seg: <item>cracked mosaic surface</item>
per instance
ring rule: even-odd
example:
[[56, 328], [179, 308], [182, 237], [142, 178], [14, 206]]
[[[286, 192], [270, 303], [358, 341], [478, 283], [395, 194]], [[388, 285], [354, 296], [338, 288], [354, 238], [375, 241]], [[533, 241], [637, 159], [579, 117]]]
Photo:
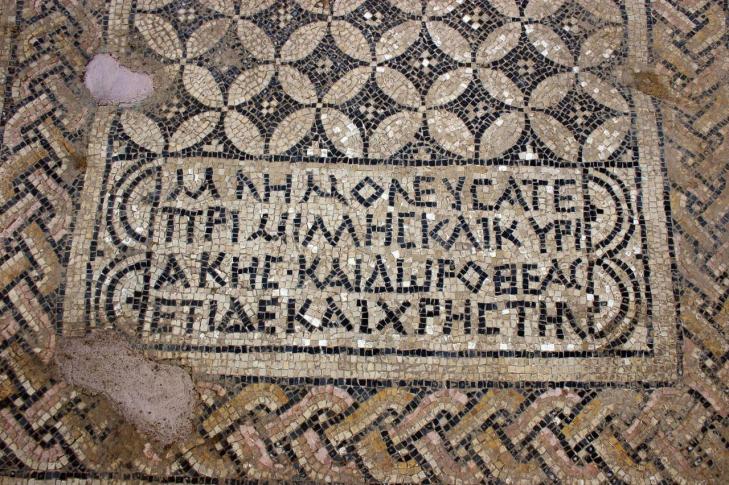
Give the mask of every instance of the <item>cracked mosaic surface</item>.
[[[719, 2], [449, 0], [325, 1], [118, 0], [107, 2], [18, 2], [3, 6], [0, 59], [4, 81], [2, 151], [0, 354], [0, 475], [17, 478], [218, 479], [360, 482], [722, 482], [728, 475], [726, 426], [727, 282], [726, 189], [726, 12]], [[190, 437], [164, 447], [123, 420], [108, 400], [68, 385], [53, 368], [57, 336], [78, 336], [113, 327], [152, 359], [189, 368], [200, 397]], [[153, 78], [154, 94], [135, 105], [96, 105], [81, 81], [87, 64], [100, 51]]]

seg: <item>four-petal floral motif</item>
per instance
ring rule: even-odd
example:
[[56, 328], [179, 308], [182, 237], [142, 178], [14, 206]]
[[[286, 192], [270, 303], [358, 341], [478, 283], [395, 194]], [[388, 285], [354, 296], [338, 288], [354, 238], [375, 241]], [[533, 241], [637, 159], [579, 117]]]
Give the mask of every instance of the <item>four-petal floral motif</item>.
[[[423, 4], [404, 0], [391, 0], [392, 4], [410, 18], [383, 33], [376, 45], [375, 52], [376, 71], [375, 76], [377, 85], [382, 92], [403, 109], [387, 117], [376, 127], [369, 140], [369, 156], [373, 158], [387, 158], [414, 140], [416, 134], [425, 123], [433, 140], [444, 149], [461, 157], [474, 158], [474, 136], [459, 115], [443, 106], [461, 97], [473, 80], [473, 71], [471, 67], [471, 44], [456, 30], [442, 19], [456, 8], [460, 2], [449, 0], [431, 0]], [[424, 92], [420, 92], [409, 78], [390, 64], [407, 52], [424, 34], [456, 67], [439, 75]]]
[[[610, 24], [620, 20], [619, 9], [610, 9], [611, 2], [602, 2], [602, 7], [595, 7], [589, 0], [581, 1], [581, 5], [608, 24], [598, 29], [582, 43], [576, 60], [566, 43], [543, 21], [560, 9], [565, 2], [561, 0], [530, 0], [521, 12], [515, 0], [493, 0], [494, 8], [511, 20], [493, 31], [477, 50], [476, 59], [480, 65], [479, 78], [491, 97], [509, 107], [481, 134], [480, 158], [491, 158], [501, 155], [519, 140], [528, 120], [532, 130], [548, 149], [561, 158], [573, 162], [579, 159], [580, 144], [570, 129], [549, 112], [550, 108], [556, 108], [576, 86], [600, 104], [621, 114], [605, 121], [588, 136], [583, 148], [582, 159], [586, 161], [605, 160], [618, 148], [630, 128], [629, 105], [616, 88], [589, 71], [610, 59], [623, 42], [624, 28], [620, 25]], [[562, 68], [560, 72], [545, 78], [528, 94], [523, 92], [509, 76], [491, 66], [515, 49], [523, 34], [540, 55]]]
[[[214, 12], [213, 18], [202, 23], [184, 41], [162, 12], [167, 0], [138, 0], [148, 13], [136, 16], [135, 25], [151, 49], [180, 73], [183, 89], [205, 109], [183, 120], [167, 139], [152, 120], [140, 113], [122, 115], [122, 124], [132, 140], [149, 149], [179, 151], [203, 142], [219, 125], [232, 144], [249, 156], [285, 154], [312, 132], [317, 139], [326, 139], [338, 152], [348, 157], [389, 158], [423, 135], [456, 157], [489, 159], [503, 155], [519, 142], [526, 130], [559, 158], [573, 162], [605, 160], [620, 147], [631, 126], [628, 102], [617, 88], [601, 78], [602, 66], [620, 52], [625, 33], [619, 9], [609, 0], [595, 3], [590, 0], [574, 0], [596, 22], [576, 54], [550, 25], [550, 18], [559, 14], [566, 0], [530, 0], [522, 5], [513, 0], [489, 0], [498, 21], [489, 23], [491, 29], [475, 47], [454, 25], [460, 0], [390, 1], [402, 18], [374, 37], [364, 34], [353, 19], [359, 15], [363, 24], [368, 13], [359, 9], [364, 0], [336, 0], [327, 4], [316, 0], [297, 0], [295, 4], [305, 19], [279, 44], [253, 20], [275, 4], [274, 0], [200, 0], [201, 8]], [[610, 113], [587, 137], [577, 137], [565, 123], [563, 102], [575, 90], [587, 95]], [[528, 83], [516, 81], [502, 71], [500, 62], [520, 45], [532, 45], [535, 56], [548, 60], [552, 73], [539, 79], [529, 93], [523, 90]], [[231, 27], [250, 60], [228, 83], [205, 64], [204, 55], [222, 40]], [[317, 82], [320, 74], [306, 67], [329, 38], [335, 48], [352, 63], [342, 72], [334, 64], [335, 81], [327, 87]], [[351, 101], [362, 91], [393, 103], [366, 122], [374, 127], [367, 132], [358, 116], [361, 106], [353, 107]], [[265, 97], [292, 100], [295, 108], [276, 123], [270, 115], [252, 119], [250, 113], [260, 113], [260, 94]], [[409, 79], [406, 59], [426, 56], [440, 61], [432, 79]], [[473, 118], [461, 106], [484, 102], [495, 116], [486, 128], [474, 130]], [[461, 101], [464, 92], [475, 93], [476, 82], [489, 96]], [[534, 72], [534, 60], [523, 60], [529, 74]], [[421, 54], [414, 45], [426, 46]]]
[[[308, 23], [295, 30], [281, 47], [277, 48], [266, 33], [246, 17], [255, 14], [269, 6], [273, 2], [240, 2], [236, 7], [233, 3], [216, 0], [202, 0], [210, 8], [237, 21], [236, 31], [241, 44], [256, 61], [255, 66], [242, 72], [229, 88], [227, 106], [232, 107], [248, 101], [263, 91], [275, 77], [286, 95], [302, 106], [282, 120], [274, 130], [268, 143], [268, 154], [282, 154], [307, 135], [318, 117], [333, 145], [348, 157], [362, 157], [363, 143], [359, 130], [348, 116], [334, 107], [345, 102], [362, 88], [369, 77], [369, 68], [356, 68], [337, 81], [323, 97], [319, 97], [308, 74], [295, 67], [295, 63], [312, 54], [325, 36], [329, 34], [344, 54], [358, 61], [369, 62], [370, 52], [363, 34], [351, 24], [337, 18], [357, 8], [362, 1], [339, 1], [334, 4], [332, 13], [328, 15], [315, 2], [299, 1], [300, 6], [312, 13], [320, 15], [323, 19]], [[227, 113], [224, 121], [226, 134], [238, 149], [256, 156], [264, 153], [264, 139], [258, 128], [250, 118], [236, 111]], [[208, 91], [210, 76], [198, 71], [195, 79], [184, 85], [193, 96], [201, 92], [194, 92], [195, 81], [200, 80], [203, 94]]]

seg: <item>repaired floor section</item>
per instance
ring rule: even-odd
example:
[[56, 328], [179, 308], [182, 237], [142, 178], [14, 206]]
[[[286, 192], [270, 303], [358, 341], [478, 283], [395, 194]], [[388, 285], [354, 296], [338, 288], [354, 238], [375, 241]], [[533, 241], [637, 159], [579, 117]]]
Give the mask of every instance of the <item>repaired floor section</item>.
[[192, 430], [193, 414], [197, 396], [189, 373], [183, 369], [173, 365], [151, 361], [132, 348], [124, 336], [112, 331], [101, 331], [82, 338], [64, 338], [58, 343], [55, 358], [63, 380], [93, 394], [100, 393], [110, 400], [123, 416], [152, 439], [166, 445], [186, 438]]

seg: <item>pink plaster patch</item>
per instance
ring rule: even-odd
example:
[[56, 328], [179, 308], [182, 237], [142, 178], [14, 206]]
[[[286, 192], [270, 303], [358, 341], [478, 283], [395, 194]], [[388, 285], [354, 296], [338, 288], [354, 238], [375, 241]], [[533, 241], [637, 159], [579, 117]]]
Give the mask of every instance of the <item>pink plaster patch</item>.
[[130, 344], [122, 334], [114, 331], [98, 331], [84, 337], [62, 339], [55, 357], [57, 366], [65, 382], [85, 389], [92, 394], [104, 394], [122, 415], [139, 429], [164, 444], [169, 444], [186, 438], [193, 429], [192, 418], [197, 398], [191, 376], [182, 368], [169, 364], [159, 364], [148, 359]]
[[108, 54], [97, 54], [88, 65], [85, 76], [85, 84], [93, 96], [99, 103], [126, 104], [138, 102], [148, 97], [153, 92], [153, 85], [151, 76], [147, 74], [134, 72], [124, 66], [120, 65], [118, 61]]

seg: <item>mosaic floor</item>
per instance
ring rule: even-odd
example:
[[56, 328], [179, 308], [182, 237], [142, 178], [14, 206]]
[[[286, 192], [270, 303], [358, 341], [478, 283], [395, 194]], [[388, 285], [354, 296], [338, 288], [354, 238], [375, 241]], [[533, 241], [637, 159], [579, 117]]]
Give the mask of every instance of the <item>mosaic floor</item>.
[[[0, 78], [3, 82], [0, 184], [0, 482], [97, 479], [208, 482], [220, 479], [352, 483], [727, 483], [729, 479], [729, 186], [729, 57], [726, 5], [714, 0], [295, 0], [55, 0], [0, 3]], [[142, 414], [186, 413], [187, 427], [144, 427], [127, 402], [157, 405]], [[100, 384], [67, 373], [75, 357], [106, 376]], [[189, 384], [189, 403], [154, 391], [167, 383], [179, 392]], [[116, 79], [94, 78], [92, 61], [121, 73]]]

